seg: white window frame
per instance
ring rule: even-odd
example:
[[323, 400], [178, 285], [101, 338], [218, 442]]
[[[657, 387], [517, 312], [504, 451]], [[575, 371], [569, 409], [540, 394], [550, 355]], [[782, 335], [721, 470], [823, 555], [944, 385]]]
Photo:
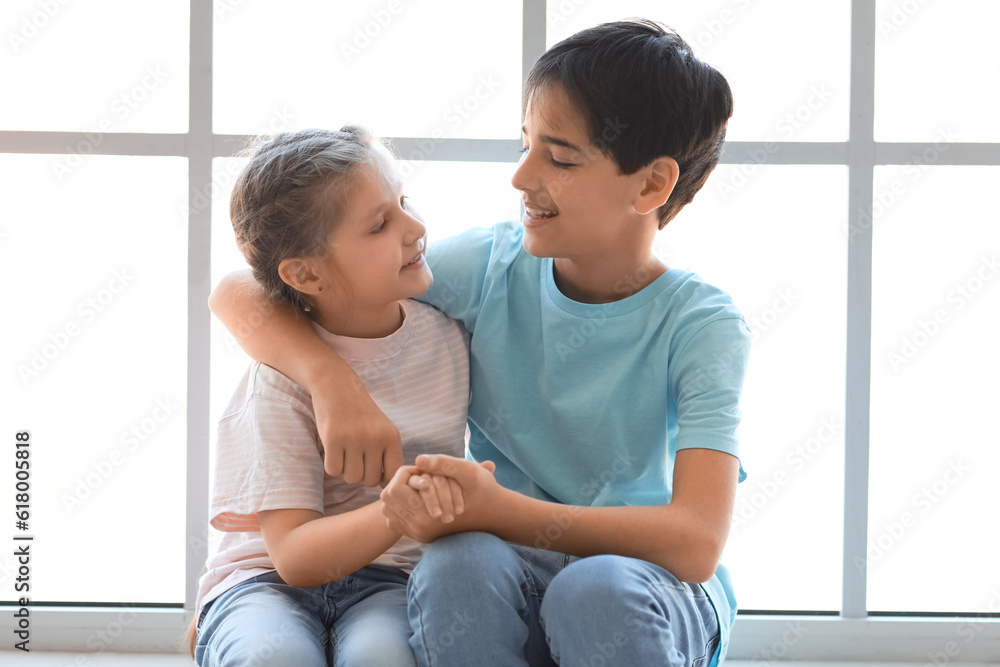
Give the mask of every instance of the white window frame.
[[[995, 659], [1000, 632], [998, 615], [961, 617], [924, 615], [870, 616], [866, 606], [866, 573], [851, 564], [867, 557], [868, 475], [871, 356], [872, 231], [863, 212], [872, 210], [874, 166], [903, 164], [934, 146], [930, 143], [891, 143], [874, 141], [876, 0], [851, 0], [850, 133], [847, 142], [729, 142], [722, 163], [752, 164], [751, 155], [767, 150], [771, 164], [846, 165], [849, 171], [848, 207], [852, 227], [848, 256], [845, 470], [842, 606], [839, 615], [764, 613], [740, 615], [733, 632], [729, 657], [744, 660], [865, 660], [926, 662], [931, 655], [945, 654], [951, 662], [979, 662]], [[91, 653], [110, 651], [177, 652], [192, 613], [198, 576], [207, 556], [210, 330], [210, 314], [205, 304], [210, 291], [211, 206], [190, 208], [188, 260], [187, 509], [186, 594], [184, 608], [94, 606], [32, 607], [32, 648]], [[212, 68], [213, 2], [190, 0], [190, 71], [189, 128], [186, 134], [124, 133], [107, 135], [94, 152], [109, 155], [180, 156], [189, 162], [189, 202], [211, 191], [213, 158], [227, 157], [249, 137], [212, 132]], [[439, 146], [430, 160], [510, 161], [519, 140], [436, 139]], [[0, 153], [59, 154], [86, 138], [83, 132], [25, 132], [0, 131]], [[522, 69], [524, 74], [546, 46], [546, 0], [523, 0]], [[943, 165], [1000, 165], [1000, 144], [966, 143], [952, 145], [936, 161]], [[0, 635], [13, 637], [12, 607], [1, 607]], [[416, 149], [419, 139], [393, 138], [402, 155]], [[978, 641], [964, 642], [972, 628]]]

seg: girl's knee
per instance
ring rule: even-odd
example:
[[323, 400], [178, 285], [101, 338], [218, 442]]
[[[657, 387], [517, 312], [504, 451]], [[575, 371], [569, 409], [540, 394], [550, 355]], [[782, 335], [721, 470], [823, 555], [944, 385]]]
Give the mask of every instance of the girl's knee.
[[411, 648], [406, 640], [395, 637], [383, 640], [370, 642], [365, 645], [342, 646], [338, 648], [336, 659], [334, 664], [338, 667], [384, 667], [389, 666], [410, 667], [416, 664]]
[[307, 637], [297, 633], [275, 629], [271, 631], [256, 633], [245, 633], [237, 637], [230, 636], [227, 641], [215, 641], [196, 649], [197, 663], [202, 667], [282, 667], [288, 665], [308, 667], [326, 667], [327, 663], [325, 651], [315, 637]]

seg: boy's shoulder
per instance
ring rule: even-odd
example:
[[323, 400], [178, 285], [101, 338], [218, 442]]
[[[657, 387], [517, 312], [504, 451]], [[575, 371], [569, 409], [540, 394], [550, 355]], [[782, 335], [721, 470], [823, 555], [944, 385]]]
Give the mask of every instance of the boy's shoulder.
[[668, 335], [670, 355], [675, 359], [689, 355], [714, 359], [720, 356], [732, 355], [744, 360], [749, 350], [752, 336], [743, 314], [729, 293], [695, 273], [676, 269], [679, 275], [665, 314], [671, 321], [664, 335]]
[[676, 300], [685, 310], [694, 311], [700, 316], [719, 315], [726, 315], [743, 320], [743, 315], [728, 292], [713, 283], [708, 281], [699, 274], [685, 269], [671, 269], [666, 273], [674, 278], [671, 283], [673, 289], [670, 294], [671, 298]]
[[418, 342], [426, 342], [447, 347], [455, 341], [464, 340], [467, 334], [457, 321], [450, 317], [433, 305], [411, 299], [404, 302], [407, 316], [413, 319], [414, 336]]

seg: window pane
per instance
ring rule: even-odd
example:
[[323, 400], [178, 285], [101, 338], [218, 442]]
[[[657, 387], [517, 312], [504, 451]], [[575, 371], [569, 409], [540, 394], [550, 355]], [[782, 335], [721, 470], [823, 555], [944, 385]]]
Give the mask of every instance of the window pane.
[[869, 610], [970, 612], [980, 610], [1000, 559], [1000, 536], [987, 518], [996, 504], [996, 486], [988, 480], [1000, 463], [995, 411], [1000, 401], [1000, 354], [996, 335], [1000, 325], [1000, 228], [993, 195], [1000, 168], [891, 166], [876, 168], [873, 297], [871, 459], [868, 564]]
[[1000, 128], [996, 122], [996, 109], [1000, 104], [1000, 89], [996, 84], [1000, 71], [1000, 52], [997, 48], [993, 29], [1000, 20], [1000, 3], [987, 0], [952, 0], [946, 3], [888, 0], [877, 0], [875, 140], [896, 142], [939, 141], [943, 134], [948, 142], [1000, 141]]
[[[125, 0], [95, 0], [87, 3], [43, 2], [36, 0], [4, 0], [6, 47], [0, 50], [0, 87], [9, 103], [0, 105], [0, 129], [13, 130], [186, 133], [188, 121], [189, 2], [136, 3]], [[100, 134], [91, 140], [98, 145]]]
[[[730, 293], [745, 315], [754, 337], [743, 403], [744, 421], [741, 430], [742, 464], [749, 477], [740, 484], [731, 534], [723, 561], [733, 574], [739, 604], [742, 609], [797, 610], [839, 610], [841, 593], [845, 356], [847, 169], [840, 166], [783, 166], [720, 165], [696, 199], [661, 234], [657, 247], [670, 266], [691, 269]], [[807, 581], [810, 586], [775, 586], [774, 582]], [[734, 193], [719, 184], [742, 184]]]
[[[30, 534], [34, 535], [32, 601], [152, 602], [179, 603], [184, 601], [184, 573], [186, 478], [187, 226], [174, 205], [187, 191], [187, 162], [180, 158], [96, 156], [57, 187], [50, 176], [52, 155], [1, 155], [0, 178], [8, 186], [0, 221], [0, 280], [3, 284], [4, 344], [10, 359], [0, 385], [0, 430], [7, 440], [24, 428], [32, 432]], [[0, 556], [0, 588], [4, 599], [13, 592], [11, 551]], [[0, 476], [0, 498], [13, 498], [13, 474]]]
[[215, 131], [221, 133], [255, 133], [270, 128], [339, 127], [346, 122], [363, 122], [383, 136], [503, 138], [518, 137], [520, 112], [521, 2], [477, 3], [475, 17], [470, 16], [468, 4], [457, 0], [435, 0], [414, 5], [401, 0], [369, 0], [347, 3], [318, 3], [307, 0], [260, 0], [228, 7], [217, 5], [215, 20]]
[[505, 220], [520, 220], [520, 196], [510, 183], [517, 163], [470, 163], [435, 161], [413, 161], [403, 163], [407, 175], [406, 190], [412, 198], [413, 204], [425, 220], [430, 242], [451, 236], [471, 227], [489, 225]]
[[548, 40], [549, 46], [588, 26], [633, 15], [660, 21], [675, 28], [702, 59], [718, 67], [728, 79], [735, 97], [735, 109], [727, 136], [732, 141], [845, 141], [848, 135], [850, 39], [850, 5], [849, 1], [812, 3], [807, 13], [796, 0], [773, 0], [761, 3], [744, 0], [713, 0], [698, 3], [675, 0], [625, 0], [615, 3], [582, 3], [570, 0], [548, 0]]

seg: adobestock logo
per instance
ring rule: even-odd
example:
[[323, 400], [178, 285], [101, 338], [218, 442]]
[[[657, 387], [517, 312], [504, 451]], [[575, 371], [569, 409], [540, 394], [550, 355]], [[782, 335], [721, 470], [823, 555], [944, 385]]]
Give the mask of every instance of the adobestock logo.
[[115, 97], [110, 106], [110, 113], [97, 123], [98, 132], [84, 132], [84, 138], [72, 146], [68, 144], [65, 148], [67, 154], [63, 159], [52, 162], [52, 169], [58, 183], [83, 163], [83, 156], [90, 154], [103, 143], [106, 134], [117, 130], [119, 124], [127, 120], [150, 96], [166, 80], [167, 74], [157, 65], [145, 67], [141, 81]]
[[997, 259], [997, 254], [987, 257], [982, 257], [979, 265], [973, 273], [950, 289], [945, 296], [945, 304], [935, 308], [931, 314], [925, 318], [919, 318], [911, 328], [910, 332], [902, 337], [898, 347], [887, 353], [886, 358], [892, 370], [897, 372], [912, 361], [939, 336], [946, 326], [957, 319], [959, 313], [969, 305], [991, 282], [1000, 272], [1000, 263]]
[[[782, 141], [791, 141], [800, 130], [809, 124], [834, 95], [825, 83], [811, 86], [803, 102], [783, 114], [775, 123], [775, 130], [780, 133]], [[747, 184], [758, 172], [760, 167], [768, 163], [773, 155], [777, 154], [781, 149], [780, 145], [772, 141], [767, 141], [762, 146], [746, 150], [746, 159], [741, 163], [733, 165], [728, 179], [717, 184], [716, 189], [723, 203]]]
[[70, 346], [71, 342], [83, 333], [88, 325], [94, 322], [101, 313], [105, 312], [118, 297], [132, 282], [135, 277], [128, 273], [128, 269], [124, 268], [120, 270], [113, 270], [111, 279], [106, 286], [78, 303], [75, 310], [76, 316], [54, 331], [47, 334], [47, 341], [37, 348], [32, 349], [27, 363], [22, 363], [17, 366], [17, 371], [24, 385], [37, 378]]
[[370, 18], [363, 25], [355, 26], [351, 42], [341, 41], [340, 50], [347, 63], [351, 63], [354, 58], [361, 55], [364, 50], [371, 45], [373, 40], [379, 37], [403, 9], [402, 3], [398, 0], [390, 0], [384, 8], [371, 11]]
[[61, 499], [66, 510], [70, 515], [74, 512], [113, 476], [118, 468], [126, 463], [127, 455], [134, 453], [143, 445], [150, 440], [155, 433], [180, 410], [180, 406], [167, 398], [163, 399], [157, 398], [154, 402], [154, 406], [147, 416], [122, 433], [120, 437], [121, 449], [114, 449], [103, 459], [91, 463], [89, 472], [76, 478], [73, 493], [63, 493]]
[[783, 460], [784, 466], [773, 471], [769, 478], [754, 481], [752, 490], [738, 490], [739, 499], [734, 510], [731, 526], [731, 534], [735, 534], [742, 528], [748, 525], [781, 491], [790, 481], [812, 461], [820, 456], [833, 443], [837, 443], [844, 430], [844, 423], [838, 416], [824, 417], [813, 435], [788, 450]]
[[880, 18], [876, 21], [880, 35], [885, 39], [890, 38], [893, 34], [897, 32], [911, 20], [929, 0], [905, 0], [902, 2], [893, 4], [887, 16]]
[[8, 41], [15, 55], [42, 31], [60, 12], [70, 0], [39, 0], [37, 3], [38, 9], [29, 16], [22, 17], [19, 32], [8, 32]]
[[938, 477], [915, 492], [910, 499], [911, 509], [904, 510], [891, 520], [882, 522], [880, 533], [868, 540], [866, 559], [854, 556], [854, 564], [859, 572], [866, 572], [879, 562], [901, 542], [907, 533], [917, 526], [922, 518], [938, 507], [950, 493], [974, 468], [957, 459], [947, 461], [947, 469]]
[[416, 149], [404, 156], [400, 155], [398, 159], [399, 172], [404, 179], [408, 178], [417, 170], [416, 163], [430, 159], [447, 136], [454, 133], [480, 109], [501, 87], [501, 82], [495, 78], [493, 74], [479, 76], [470, 92], [448, 107], [443, 113], [441, 119], [443, 124], [435, 127], [429, 132], [429, 138], [419, 138], [415, 140]]
[[912, 155], [901, 171], [907, 178], [895, 178], [889, 186], [873, 193], [872, 205], [866, 209], [857, 209], [857, 219], [850, 219], [845, 228], [849, 242], [868, 230], [910, 191], [911, 187], [922, 178], [928, 168], [936, 164], [960, 137], [950, 126], [946, 128], [939, 128], [937, 132], [937, 141], [920, 153]]
[[750, 8], [751, 0], [732, 0], [731, 4], [735, 6], [735, 10], [726, 7], [719, 11], [717, 15], [712, 18], [702, 21], [703, 29], [694, 35], [693, 42], [702, 48], [709, 49], [728, 30], [729, 26], [733, 25], [741, 14]]

